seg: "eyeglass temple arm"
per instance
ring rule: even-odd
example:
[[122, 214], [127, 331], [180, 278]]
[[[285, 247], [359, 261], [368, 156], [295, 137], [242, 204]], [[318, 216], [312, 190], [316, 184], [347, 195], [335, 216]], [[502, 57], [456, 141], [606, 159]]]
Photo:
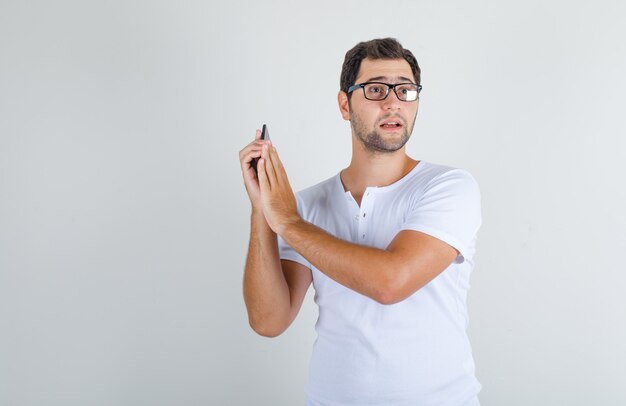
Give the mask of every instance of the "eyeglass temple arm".
[[364, 84], [356, 84], [348, 88], [346, 93], [350, 93], [359, 88], [363, 88], [364, 86]]

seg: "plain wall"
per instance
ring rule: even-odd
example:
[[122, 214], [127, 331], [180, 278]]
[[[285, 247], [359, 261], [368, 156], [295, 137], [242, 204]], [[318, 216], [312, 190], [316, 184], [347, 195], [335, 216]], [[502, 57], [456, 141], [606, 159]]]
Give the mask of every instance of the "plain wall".
[[468, 169], [481, 184], [484, 219], [469, 299], [471, 337], [484, 406], [626, 405], [626, 267], [622, 258], [626, 248], [625, 181], [626, 7], [622, 1], [360, 1], [297, 2], [37, 1], [0, 1], [0, 405], [301, 405], [317, 315], [311, 290], [299, 318], [285, 334], [275, 339], [260, 338], [249, 329], [241, 293], [242, 273], [248, 238], [250, 208], [241, 179], [237, 153], [266, 122], [296, 190], [335, 175], [350, 159], [350, 125], [341, 119], [336, 101], [343, 54], [360, 40], [394, 36], [415, 53], [423, 70], [423, 89], [416, 127], [407, 149], [414, 158]]

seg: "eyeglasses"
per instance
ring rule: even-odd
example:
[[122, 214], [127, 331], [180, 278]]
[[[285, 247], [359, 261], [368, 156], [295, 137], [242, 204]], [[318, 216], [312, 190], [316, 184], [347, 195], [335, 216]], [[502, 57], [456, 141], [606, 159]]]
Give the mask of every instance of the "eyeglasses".
[[390, 84], [379, 82], [365, 82], [367, 83], [356, 84], [348, 88], [347, 93], [350, 93], [359, 88], [362, 88], [364, 93], [364, 97], [369, 100], [380, 101], [386, 99], [391, 89], [392, 89], [400, 101], [411, 102], [417, 100], [419, 94], [422, 89], [422, 86], [417, 84], [409, 83]]

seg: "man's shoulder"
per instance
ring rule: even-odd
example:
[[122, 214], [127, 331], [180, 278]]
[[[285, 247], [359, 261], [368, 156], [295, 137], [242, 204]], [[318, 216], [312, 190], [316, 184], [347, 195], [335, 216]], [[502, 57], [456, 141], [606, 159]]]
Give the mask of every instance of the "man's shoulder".
[[479, 208], [480, 205], [481, 195], [479, 184], [469, 171], [461, 168], [437, 164], [426, 163], [423, 167], [412, 180], [411, 185], [406, 187], [404, 191], [411, 203], [422, 208], [424, 204], [438, 205], [436, 207], [474, 207]]
[[462, 182], [463, 183], [477, 184], [476, 180], [468, 170], [461, 168], [427, 162], [422, 162], [417, 166], [422, 165], [422, 167], [415, 178], [416, 181], [420, 180], [430, 186], [437, 184], [453, 182], [452, 183]]

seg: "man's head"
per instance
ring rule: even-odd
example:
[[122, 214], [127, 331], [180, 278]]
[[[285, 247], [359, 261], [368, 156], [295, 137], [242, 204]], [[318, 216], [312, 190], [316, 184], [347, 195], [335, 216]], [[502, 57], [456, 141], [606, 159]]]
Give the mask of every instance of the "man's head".
[[415, 121], [418, 105], [417, 97], [420, 89], [420, 69], [415, 58], [411, 52], [405, 49], [395, 39], [381, 39], [359, 43], [346, 54], [341, 76], [341, 89], [338, 96], [339, 106], [343, 118], [350, 121], [355, 141], [360, 143], [367, 151], [378, 153], [392, 153], [402, 149], [410, 137]]
[[[398, 41], [392, 38], [386, 38], [382, 39], [376, 39], [365, 42], [360, 42], [346, 53], [341, 73], [340, 82], [340, 90], [347, 93], [350, 86], [354, 85], [360, 69], [362, 61], [365, 59], [375, 60], [382, 59], [403, 59], [407, 61], [412, 71], [414, 83], [419, 85], [421, 80], [421, 70], [415, 57], [410, 50], [404, 49]], [[347, 97], [350, 98], [350, 93]]]

